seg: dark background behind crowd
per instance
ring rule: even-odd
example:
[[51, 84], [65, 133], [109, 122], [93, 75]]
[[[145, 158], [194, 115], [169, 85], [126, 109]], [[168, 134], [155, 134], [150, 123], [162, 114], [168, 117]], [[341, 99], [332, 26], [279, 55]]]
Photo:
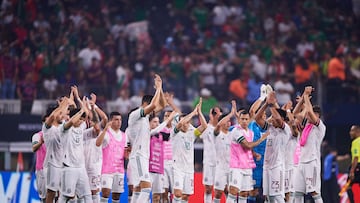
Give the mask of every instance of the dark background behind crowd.
[[[178, 100], [184, 102], [196, 101], [199, 96], [208, 97], [211, 104], [236, 98], [240, 106], [247, 107], [258, 98], [261, 83], [271, 84], [277, 93], [280, 105], [300, 94], [306, 85], [315, 86], [312, 102], [324, 105], [357, 105], [360, 99], [360, 2], [356, 0], [207, 0], [200, 1], [182, 0], [155, 0], [149, 1], [127, 0], [1, 0], [0, 17], [0, 99], [21, 99], [23, 113], [29, 113], [34, 99], [54, 99], [69, 93], [69, 87], [75, 83], [84, 95], [88, 95], [92, 92], [97, 93], [99, 106], [105, 107], [107, 101], [114, 101], [122, 105], [120, 111], [124, 114], [146, 93], [153, 93], [152, 77], [156, 72], [162, 76], [165, 90], [174, 93]], [[336, 134], [338, 129], [327, 131], [331, 134]], [[337, 109], [330, 109], [330, 113], [334, 114]], [[342, 152], [346, 151], [349, 146], [344, 146]], [[330, 143], [336, 143], [335, 137]]]

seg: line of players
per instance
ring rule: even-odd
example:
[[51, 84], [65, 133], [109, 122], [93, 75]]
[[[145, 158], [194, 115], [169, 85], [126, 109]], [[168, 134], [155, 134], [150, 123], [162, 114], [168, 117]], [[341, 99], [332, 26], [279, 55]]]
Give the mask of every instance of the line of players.
[[[234, 100], [230, 112], [226, 115], [222, 113], [220, 108], [216, 107], [211, 110], [209, 124], [201, 111], [202, 100], [188, 115], [182, 115], [179, 109], [173, 104], [172, 95], [163, 92], [161, 79], [157, 74], [154, 79], [155, 95], [144, 95], [141, 106], [129, 112], [128, 127], [125, 133], [121, 131], [121, 115], [116, 112], [111, 112], [109, 120], [106, 115], [96, 104], [96, 95], [92, 94], [90, 99], [85, 98], [81, 99], [75, 86], [71, 87], [70, 97], [62, 97], [57, 108], [50, 109], [44, 117], [43, 130], [33, 136], [33, 149], [37, 154], [36, 172], [39, 194], [44, 201], [53, 202], [59, 190], [59, 202], [107, 202], [111, 192], [113, 202], [119, 202], [120, 195], [124, 190], [124, 157], [129, 159], [127, 174], [130, 192], [129, 202], [138, 203], [149, 202], [150, 192], [153, 192], [153, 202], [169, 202], [168, 191], [173, 193], [172, 202], [188, 202], [188, 197], [194, 193], [194, 142], [197, 136], [202, 138], [204, 143], [204, 176], [203, 183], [205, 187], [204, 202], [219, 202], [224, 190], [227, 195], [227, 203], [255, 201], [261, 187], [268, 202], [303, 202], [304, 193], [311, 193], [316, 203], [322, 202], [320, 191], [320, 144], [325, 135], [325, 126], [320, 119], [320, 108], [312, 105], [310, 99], [313, 87], [306, 87], [293, 110], [291, 102], [281, 107], [277, 105], [275, 93], [269, 85], [262, 85], [260, 98], [253, 104], [249, 111], [242, 110], [238, 111]], [[162, 111], [168, 105], [172, 109], [164, 112], [164, 120], [161, 124], [156, 113]], [[192, 117], [199, 117], [199, 127], [191, 126]], [[231, 126], [231, 121], [235, 116], [237, 125]], [[215, 198], [211, 197], [213, 186], [215, 190]], [[271, 115], [266, 117], [267, 108]], [[99, 194], [100, 188], [102, 192], [101, 199]]]

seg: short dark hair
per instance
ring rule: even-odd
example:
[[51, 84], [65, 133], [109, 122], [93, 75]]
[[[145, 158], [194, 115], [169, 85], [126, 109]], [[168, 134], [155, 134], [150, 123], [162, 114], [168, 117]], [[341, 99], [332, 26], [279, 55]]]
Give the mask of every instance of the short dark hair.
[[146, 103], [150, 104], [153, 98], [153, 95], [144, 95], [142, 98], [142, 104]]
[[[69, 116], [72, 117], [81, 110], [80, 108], [77, 108], [70, 110]], [[84, 118], [86, 117], [86, 113], [85, 112], [80, 116]]]
[[119, 112], [115, 111], [114, 111], [110, 113], [110, 119], [111, 119], [115, 116], [121, 116], [121, 114]]
[[321, 110], [320, 106], [316, 105], [314, 105], [313, 108], [313, 112], [316, 113], [318, 113], [321, 117]]
[[244, 109], [244, 110], [240, 112], [240, 116], [242, 113], [243, 115], [250, 114], [248, 110]]
[[288, 121], [287, 115], [286, 111], [280, 108], [275, 109], [277, 110], [277, 111], [284, 121]]

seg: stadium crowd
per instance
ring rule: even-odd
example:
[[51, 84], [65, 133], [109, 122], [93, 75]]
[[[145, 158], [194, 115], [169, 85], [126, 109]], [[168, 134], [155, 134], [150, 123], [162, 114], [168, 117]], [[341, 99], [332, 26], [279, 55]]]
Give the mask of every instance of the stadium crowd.
[[91, 90], [98, 95], [99, 105], [103, 104], [107, 100], [118, 100], [130, 102], [130, 96], [150, 93], [152, 85], [148, 85], [155, 72], [166, 78], [163, 87], [176, 93], [178, 99], [184, 101], [194, 101], [201, 91], [211, 95], [217, 100], [227, 101], [234, 97], [244, 105], [252, 104], [259, 95], [258, 89], [262, 83], [270, 83], [285, 101], [291, 95], [299, 94], [307, 84], [314, 86], [320, 96], [326, 96], [328, 102], [359, 102], [360, 54], [359, 4], [350, 0], [338, 1], [315, 1], [307, 0], [285, 1], [208, 0], [200, 1], [175, 0], [157, 1], [112, 1], [83, 0], [79, 1], [37, 0], [17, 1], [3, 0], [1, 4], [0, 20], [1, 32], [0, 41], [1, 99], [17, 98], [29, 106], [34, 99], [54, 99], [64, 94], [70, 86], [76, 84], [82, 92], [89, 96]]

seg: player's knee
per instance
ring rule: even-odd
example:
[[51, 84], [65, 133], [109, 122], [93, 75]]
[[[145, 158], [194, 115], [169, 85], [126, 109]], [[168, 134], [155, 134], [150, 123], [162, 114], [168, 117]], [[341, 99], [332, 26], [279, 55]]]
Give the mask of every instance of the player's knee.
[[175, 189], [174, 192], [174, 196], [178, 198], [181, 198], [182, 196], [182, 191], [177, 189]]
[[249, 192], [247, 191], [242, 191], [238, 194], [242, 197], [248, 197], [249, 196]]
[[189, 195], [185, 194], [182, 195], [182, 200], [187, 201], [188, 201], [188, 199]]
[[205, 191], [207, 194], [211, 194], [212, 192], [212, 186], [206, 185], [205, 187]]
[[229, 192], [230, 194], [234, 196], [236, 196], [238, 194], [239, 190], [238, 188], [231, 186], [230, 185]]
[[103, 188], [102, 191], [102, 197], [107, 198], [109, 198], [110, 194], [110, 189]]
[[160, 194], [153, 194], [153, 202], [155, 202], [153, 203], [160, 202], [161, 197]]
[[218, 190], [215, 190], [215, 198], [220, 199], [222, 196], [222, 191]]
[[112, 199], [117, 200], [121, 199], [120, 198], [120, 193], [112, 193]]

